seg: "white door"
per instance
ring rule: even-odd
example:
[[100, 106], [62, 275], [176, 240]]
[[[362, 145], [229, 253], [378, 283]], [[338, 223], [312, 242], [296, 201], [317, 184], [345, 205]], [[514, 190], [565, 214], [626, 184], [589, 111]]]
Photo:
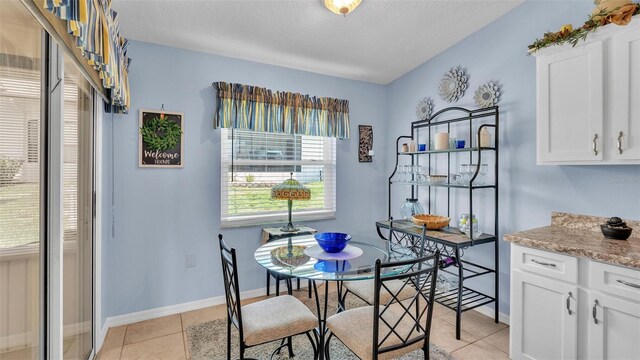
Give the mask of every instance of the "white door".
[[611, 147], [612, 159], [623, 160], [635, 160], [634, 163], [640, 163], [640, 100], [640, 51], [640, 22], [635, 22], [631, 27], [616, 35], [612, 38], [611, 67], [612, 71], [611, 84], [612, 93], [611, 106], [612, 114], [610, 132], [606, 144]]
[[512, 270], [512, 298], [510, 338], [511, 344], [511, 355], [514, 360], [523, 359], [575, 359], [577, 355], [577, 286], [525, 272], [518, 270]]
[[640, 304], [595, 292], [589, 292], [590, 318], [588, 331], [589, 359], [617, 360], [640, 359]]
[[537, 58], [537, 155], [539, 164], [568, 162], [575, 163], [603, 160], [603, 42], [594, 42], [589, 44], [546, 56], [542, 55]]

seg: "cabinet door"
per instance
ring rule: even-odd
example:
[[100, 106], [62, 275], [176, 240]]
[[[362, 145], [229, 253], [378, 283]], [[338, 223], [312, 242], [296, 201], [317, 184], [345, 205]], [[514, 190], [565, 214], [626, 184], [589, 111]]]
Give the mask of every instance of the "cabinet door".
[[611, 81], [612, 96], [611, 103], [611, 122], [610, 133], [605, 145], [611, 148], [613, 159], [624, 160], [636, 160], [632, 163], [640, 163], [640, 100], [640, 51], [640, 27], [637, 22], [612, 38], [611, 61], [612, 76]]
[[603, 43], [599, 41], [551, 55], [537, 57], [537, 155], [539, 164], [550, 163], [582, 163], [603, 160]]
[[577, 355], [577, 286], [525, 272], [518, 270], [512, 270], [512, 297], [510, 338], [511, 344], [511, 355], [514, 360], [521, 359], [575, 359]]
[[589, 359], [612, 359], [640, 359], [640, 303], [625, 300], [595, 292], [589, 292], [590, 316], [588, 333], [589, 345]]

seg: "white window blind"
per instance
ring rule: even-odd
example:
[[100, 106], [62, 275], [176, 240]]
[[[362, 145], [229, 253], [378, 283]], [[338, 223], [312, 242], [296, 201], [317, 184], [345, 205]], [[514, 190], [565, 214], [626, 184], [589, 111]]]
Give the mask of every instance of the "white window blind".
[[[0, 228], [0, 248], [24, 245], [38, 241], [39, 236], [40, 190], [40, 97], [41, 75], [39, 70], [4, 66], [0, 66]], [[78, 101], [80, 90], [85, 95], [88, 91], [73, 83], [65, 83], [64, 92], [64, 165], [63, 218], [65, 226], [65, 240], [75, 240], [77, 231], [78, 211], [77, 203], [78, 173], [78, 123], [79, 105]]]
[[221, 225], [225, 227], [272, 223], [287, 220], [287, 201], [270, 199], [270, 188], [290, 177], [291, 172], [294, 178], [311, 189], [311, 200], [293, 201], [293, 222], [301, 222], [305, 220], [328, 218], [335, 216], [336, 198], [336, 140], [332, 138], [270, 133], [233, 129], [221, 129]]
[[40, 144], [38, 140], [40, 136], [40, 109], [41, 73], [31, 58], [12, 56], [0, 52], [0, 250], [31, 244], [37, 245], [39, 241], [40, 211], [40, 170], [39, 166]]

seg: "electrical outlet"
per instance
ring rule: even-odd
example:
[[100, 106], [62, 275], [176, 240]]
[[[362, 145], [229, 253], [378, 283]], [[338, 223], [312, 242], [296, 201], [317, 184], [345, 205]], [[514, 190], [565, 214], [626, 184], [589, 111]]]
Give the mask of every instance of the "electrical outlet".
[[196, 254], [187, 254], [186, 257], [186, 267], [188, 268], [192, 268], [196, 266]]

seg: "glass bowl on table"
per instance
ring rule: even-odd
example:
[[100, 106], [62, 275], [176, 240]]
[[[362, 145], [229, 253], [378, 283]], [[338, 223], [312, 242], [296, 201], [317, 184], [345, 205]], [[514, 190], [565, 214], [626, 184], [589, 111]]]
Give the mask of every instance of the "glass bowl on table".
[[347, 244], [351, 239], [351, 235], [344, 233], [328, 232], [324, 232], [315, 234], [314, 237], [319, 246], [327, 253], [337, 253], [343, 251]]

